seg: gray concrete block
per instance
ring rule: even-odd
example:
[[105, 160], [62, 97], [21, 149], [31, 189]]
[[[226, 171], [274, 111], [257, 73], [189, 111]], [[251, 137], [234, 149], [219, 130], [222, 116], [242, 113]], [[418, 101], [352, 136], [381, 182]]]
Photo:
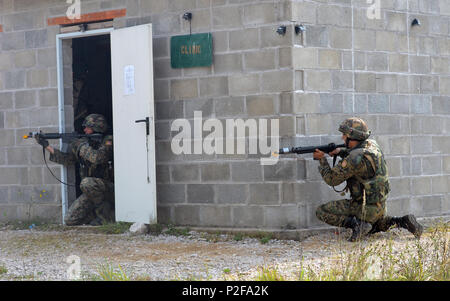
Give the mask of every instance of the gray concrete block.
[[170, 119], [183, 118], [184, 116], [184, 102], [182, 101], [167, 101], [163, 102], [156, 102], [155, 104], [156, 114], [155, 114], [157, 119], [159, 120]]
[[422, 196], [424, 197], [420, 197], [420, 201], [419, 201], [422, 205], [422, 209], [421, 213], [425, 215], [436, 215], [442, 212], [442, 208], [443, 196]]
[[316, 15], [317, 5], [316, 3], [306, 2], [299, 2], [293, 1], [292, 4], [292, 20], [294, 20], [300, 22], [310, 23], [315, 24], [316, 22]]
[[387, 71], [388, 69], [388, 55], [385, 53], [378, 53], [374, 52], [376, 53], [368, 53], [367, 56], [367, 70], [372, 71]]
[[269, 228], [282, 229], [293, 229], [298, 228], [299, 222], [299, 208], [295, 205], [288, 206], [264, 206], [264, 213], [265, 227]]
[[241, 74], [237, 75], [233, 75], [229, 77], [229, 90], [230, 96], [246, 95], [258, 93], [260, 89], [260, 80], [258, 74]]
[[388, 93], [397, 93], [398, 91], [397, 75], [386, 74], [378, 74], [376, 78], [376, 88], [377, 92]]
[[23, 50], [25, 51], [20, 51], [15, 53], [14, 62], [15, 66], [18, 68], [28, 68], [32, 67], [36, 65], [36, 51], [34, 50]]
[[232, 209], [229, 207], [220, 206], [222, 207], [214, 206], [202, 206], [199, 208], [200, 224], [201, 226], [228, 227], [234, 226], [232, 222]]
[[352, 91], [353, 89], [353, 72], [345, 71], [333, 71], [332, 74], [331, 78], [332, 82], [332, 86], [333, 90], [340, 91]]
[[431, 97], [429, 96], [412, 95], [411, 98], [411, 113], [418, 114], [427, 114], [431, 113]]
[[237, 206], [232, 208], [232, 212], [233, 222], [234, 227], [243, 227], [247, 228], [258, 227], [264, 227], [264, 214], [263, 207], [259, 206]]
[[405, 196], [409, 196], [411, 192], [410, 189], [410, 179], [408, 178], [392, 178], [391, 177], [390, 182], [391, 191], [389, 195], [390, 198], [395, 198]]
[[432, 136], [432, 137], [426, 137], [428, 138], [426, 142], [429, 142], [431, 138], [432, 145], [432, 149], [431, 149], [433, 153], [442, 153], [440, 154], [448, 153], [448, 151], [450, 148], [450, 137], [448, 136]]
[[[38, 93], [38, 102], [39, 106], [44, 107], [58, 106], [58, 93], [57, 89], [40, 89]], [[23, 102], [29, 102], [31, 98], [32, 99], [33, 99], [33, 95], [34, 91], [30, 92], [30, 96], [28, 96], [26, 92], [24, 97], [22, 101]], [[18, 95], [16, 92], [16, 106], [17, 104]]]
[[385, 113], [389, 112], [390, 103], [389, 102], [389, 96], [387, 95], [382, 95], [376, 94], [374, 95], [372, 94], [368, 96], [368, 112], [371, 113]]
[[231, 169], [231, 178], [233, 182], [259, 182], [263, 180], [262, 171], [262, 167], [259, 161], [254, 161], [252, 162], [234, 162], [230, 163]]
[[20, 89], [25, 88], [26, 75], [25, 71], [11, 71], [9, 72], [5, 72], [4, 75], [4, 85], [5, 89]]
[[201, 181], [203, 182], [220, 181], [228, 181], [230, 178], [230, 167], [228, 163], [206, 163], [208, 164], [204, 164], [200, 165], [201, 171]]
[[12, 148], [8, 148], [6, 149], [6, 153], [8, 165], [28, 165], [29, 163], [29, 153], [30, 149], [28, 147], [26, 148], [21, 148], [16, 147]]
[[355, 90], [358, 92], [375, 92], [376, 90], [377, 81], [376, 79], [376, 75], [372, 73], [355, 73]]
[[178, 165], [173, 165], [170, 167], [171, 173], [171, 177], [173, 182], [186, 182], [199, 181], [200, 179], [200, 172], [199, 167], [198, 165], [190, 164], [184, 164], [180, 165], [176, 164]]
[[329, 43], [329, 34], [327, 26], [306, 25], [305, 27], [306, 29], [304, 33], [305, 41], [305, 46], [310, 47], [328, 47]]
[[190, 203], [214, 203], [214, 186], [209, 184], [187, 184], [187, 189], [186, 187], [187, 195], [187, 202]]
[[389, 54], [389, 71], [392, 72], [408, 72], [408, 55], [396, 54]]
[[[433, 96], [432, 99], [432, 114], [450, 114], [450, 97], [440, 96]], [[0, 100], [1, 98], [1, 93], [0, 95]]]
[[185, 189], [186, 189], [184, 184], [157, 184], [157, 193], [158, 203], [165, 204], [185, 203]]
[[427, 195], [431, 194], [431, 177], [425, 177], [421, 176], [423, 177], [416, 177], [411, 179], [412, 194], [415, 195]]
[[449, 175], [442, 175], [444, 176], [439, 176], [431, 177], [432, 187], [432, 193], [435, 194], [444, 194], [450, 192], [449, 185], [450, 180]]
[[431, 60], [429, 56], [411, 56], [409, 57], [410, 63], [410, 70], [412, 73], [421, 74], [426, 74], [430, 73], [431, 69]]
[[246, 29], [233, 31], [229, 31], [229, 44], [230, 50], [242, 50], [259, 48], [259, 32], [257, 28]]
[[341, 51], [331, 50], [319, 50], [319, 65], [321, 68], [332, 69], [341, 69], [342, 67]]
[[37, 88], [48, 87], [49, 85], [49, 76], [48, 69], [35, 69], [33, 70], [28, 70], [26, 76], [27, 80], [27, 84], [25, 85], [29, 88]]
[[343, 111], [343, 95], [341, 94], [335, 94], [321, 93], [320, 96], [320, 102], [319, 109], [320, 113], [342, 113]]
[[278, 13], [278, 4], [274, 3], [257, 3], [253, 4], [247, 5], [243, 7], [243, 24], [247, 26], [249, 25], [264, 24], [273, 23], [277, 21]]
[[212, 78], [208, 78], [200, 79], [200, 96], [207, 97], [211, 97], [224, 96], [228, 95], [228, 78], [226, 77], [210, 77]]
[[3, 110], [12, 109], [14, 105], [14, 96], [13, 92], [1, 92], [0, 95], [0, 110]]
[[327, 71], [307, 70], [309, 71], [305, 71], [305, 87], [304, 89], [308, 91], [327, 91], [331, 90], [331, 74]]
[[390, 112], [393, 113], [405, 114], [409, 113], [410, 109], [410, 97], [407, 95], [390, 95]]
[[264, 177], [264, 181], [278, 181], [295, 180], [296, 178], [296, 166], [293, 161], [279, 161], [277, 164], [273, 165], [267, 165], [263, 166]]
[[169, 183], [170, 181], [170, 167], [167, 165], [163, 165], [157, 164], [156, 167], [156, 179], [157, 183]]
[[153, 27], [153, 34], [158, 36], [163, 35], [176, 34], [180, 33], [181, 29], [181, 21], [178, 14], [156, 14], [158, 15], [153, 15], [151, 19], [152, 21]]
[[351, 17], [352, 13], [350, 7], [346, 7], [334, 5], [323, 5], [318, 8], [318, 24], [336, 25], [343, 27], [350, 27], [352, 18]]
[[243, 69], [242, 55], [238, 53], [230, 53], [232, 54], [215, 55], [214, 58], [214, 70], [216, 74], [229, 73], [238, 73], [242, 71]]
[[47, 46], [47, 44], [48, 34], [47, 29], [42, 29], [40, 30], [36, 30], [26, 31], [25, 34], [25, 47], [28, 48], [41, 48]]
[[170, 83], [170, 95], [172, 100], [188, 99], [198, 97], [198, 84], [197, 79], [183, 79], [177, 80], [179, 79], [175, 80], [171, 80]]
[[274, 204], [279, 204], [279, 184], [265, 183], [263, 184], [249, 184], [249, 204], [267, 205]]
[[183, 225], [187, 226], [194, 225], [199, 225], [200, 221], [200, 210], [201, 206], [193, 205], [177, 205], [173, 207], [173, 218], [174, 218], [173, 222], [177, 225]]
[[238, 28], [243, 26], [243, 20], [242, 16], [243, 12], [243, 8], [239, 6], [233, 6], [229, 7], [213, 7], [212, 12], [213, 24], [213, 28], [216, 29], [234, 28]]
[[290, 70], [281, 70], [283, 71], [278, 71], [264, 72], [262, 75], [261, 88], [262, 92], [288, 92], [293, 91], [294, 87], [294, 73]]
[[248, 186], [245, 184], [216, 184], [215, 187], [215, 193], [216, 199], [218, 204], [246, 204], [249, 193], [248, 192]]
[[313, 68], [317, 68], [319, 63], [319, 61], [318, 50], [314, 48], [300, 48], [296, 47], [294, 48], [293, 49], [293, 68], [296, 69]]
[[440, 77], [440, 89], [439, 91], [441, 95], [445, 95], [450, 96], [450, 77]]
[[371, 51], [375, 49], [376, 44], [376, 40], [375, 31], [369, 30], [361, 30], [358, 29], [354, 30], [354, 48], [357, 50], [367, 50]]
[[243, 115], [245, 112], [245, 104], [244, 97], [226, 97], [224, 98], [216, 98], [214, 99], [214, 103], [215, 113], [216, 117], [227, 117]]
[[260, 50], [253, 52], [247, 52], [244, 54], [245, 70], [248, 71], [258, 71], [275, 69], [275, 59], [276, 51], [272, 49], [266, 50], [260, 51]]
[[276, 98], [275, 95], [269, 95], [263, 95], [247, 96], [246, 100], [246, 104], [247, 112], [249, 116], [259, 116], [274, 115], [275, 113], [275, 102]]
[[330, 39], [330, 45], [332, 48], [339, 49], [351, 49], [352, 47], [352, 34], [350, 30], [344, 28], [340, 28], [334, 27], [332, 28], [331, 28], [329, 33]]
[[294, 30], [292, 26], [287, 26], [286, 34], [284, 36], [276, 33], [277, 26], [271, 25], [272, 26], [261, 27], [260, 29], [261, 43], [261, 47], [265, 48], [266, 47], [289, 46], [293, 45], [293, 38], [292, 31]]
[[[2, 35], [2, 44], [1, 46], [3, 51], [15, 50], [24, 49], [26, 44], [25, 43], [25, 34], [22, 30], [18, 32], [4, 33]], [[31, 48], [29, 47], [27, 46], [27, 48]], [[28, 41], [27, 44], [28, 46]]]

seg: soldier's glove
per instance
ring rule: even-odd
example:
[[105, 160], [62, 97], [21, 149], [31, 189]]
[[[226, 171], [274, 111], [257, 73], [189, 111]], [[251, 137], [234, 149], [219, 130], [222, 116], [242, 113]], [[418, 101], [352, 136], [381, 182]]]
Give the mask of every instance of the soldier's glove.
[[35, 138], [38, 144], [39, 144], [45, 148], [48, 146], [49, 146], [49, 144], [47, 140], [43, 138], [39, 135], [38, 134]]

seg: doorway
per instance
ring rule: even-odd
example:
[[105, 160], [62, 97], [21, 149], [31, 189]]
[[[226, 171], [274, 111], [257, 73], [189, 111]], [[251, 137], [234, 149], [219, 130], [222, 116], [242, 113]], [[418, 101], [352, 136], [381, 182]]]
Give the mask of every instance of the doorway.
[[[72, 39], [72, 58], [73, 102], [73, 110], [74, 132], [83, 133], [83, 129], [82, 124], [86, 116], [94, 113], [103, 115], [106, 119], [109, 127], [107, 135], [112, 135], [113, 124], [112, 111], [111, 61], [111, 57], [110, 34]], [[79, 187], [81, 180], [79, 174], [79, 165], [76, 165], [75, 171], [76, 185], [76, 197], [80, 196], [82, 192]]]

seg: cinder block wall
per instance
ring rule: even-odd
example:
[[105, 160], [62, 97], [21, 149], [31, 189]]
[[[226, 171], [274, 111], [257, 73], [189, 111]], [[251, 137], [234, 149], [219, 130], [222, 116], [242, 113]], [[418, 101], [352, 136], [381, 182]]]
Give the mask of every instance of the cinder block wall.
[[[285, 145], [308, 145], [341, 141], [337, 126], [346, 117], [356, 115], [366, 119], [375, 137], [383, 148], [389, 164], [392, 190], [388, 203], [388, 213], [392, 215], [408, 213], [424, 216], [449, 214], [450, 138], [449, 134], [450, 112], [450, 3], [446, 0], [387, 0], [382, 2], [380, 19], [368, 19], [366, 0], [297, 1], [233, 0], [140, 0], [114, 1], [82, 0], [82, 14], [126, 7], [127, 17], [114, 19], [114, 27], [119, 28], [152, 22], [154, 31], [154, 54], [158, 199], [158, 221], [177, 225], [267, 228], [309, 228], [324, 225], [316, 219], [314, 212], [319, 204], [342, 197], [321, 181], [313, 156], [287, 157], [274, 166], [261, 166], [257, 155], [174, 155], [171, 150], [171, 138], [177, 133], [169, 131], [172, 121], [178, 118], [193, 120], [194, 110], [201, 110], [204, 118], [230, 119], [276, 118], [280, 120], [280, 144]], [[21, 135], [37, 127], [44, 129], [55, 128], [57, 124], [55, 41], [58, 26], [47, 26], [46, 18], [64, 15], [68, 6], [65, 1], [39, 0], [0, 0], [0, 22], [3, 26], [0, 41], [0, 219], [25, 219], [30, 216], [60, 220], [60, 189], [43, 165], [41, 151], [33, 143], [21, 141]], [[172, 69], [170, 65], [170, 36], [189, 33], [189, 23], [181, 18], [186, 11], [193, 12], [192, 33], [212, 32], [214, 43], [214, 65], [208, 68]], [[300, 35], [293, 33], [294, 24], [305, 24], [306, 31]], [[280, 36], [275, 31], [279, 25], [287, 25], [286, 35]], [[409, 26], [414, 18], [420, 19], [421, 27]]]

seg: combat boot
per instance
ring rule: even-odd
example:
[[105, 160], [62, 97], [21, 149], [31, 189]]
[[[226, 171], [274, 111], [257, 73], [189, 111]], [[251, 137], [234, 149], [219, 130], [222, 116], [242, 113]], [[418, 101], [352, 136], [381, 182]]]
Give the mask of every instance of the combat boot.
[[423, 226], [418, 223], [414, 215], [406, 215], [402, 217], [392, 217], [392, 223], [398, 226], [399, 227], [406, 229], [411, 233], [419, 240], [423, 232]]
[[353, 216], [354, 217], [348, 217], [344, 220], [343, 225], [343, 227], [352, 229], [352, 234], [348, 241], [353, 242], [368, 234], [372, 228], [371, 224], [360, 220], [357, 218]]

